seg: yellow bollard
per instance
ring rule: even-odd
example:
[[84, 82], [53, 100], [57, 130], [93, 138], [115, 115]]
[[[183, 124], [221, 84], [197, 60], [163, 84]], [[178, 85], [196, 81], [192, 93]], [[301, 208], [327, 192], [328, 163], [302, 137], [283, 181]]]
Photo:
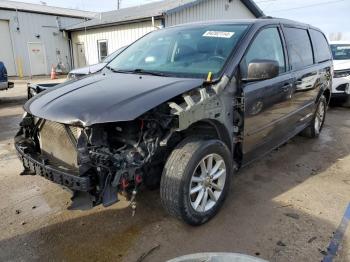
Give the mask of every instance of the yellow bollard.
[[18, 72], [18, 76], [21, 78], [23, 78], [23, 69], [22, 62], [21, 58], [18, 57], [17, 60]]

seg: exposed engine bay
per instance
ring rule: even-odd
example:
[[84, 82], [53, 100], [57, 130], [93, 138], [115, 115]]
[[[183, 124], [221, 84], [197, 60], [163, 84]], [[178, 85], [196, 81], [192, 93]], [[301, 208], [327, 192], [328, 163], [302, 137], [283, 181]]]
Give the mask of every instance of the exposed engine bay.
[[[130, 199], [132, 208], [137, 208], [134, 200], [141, 184], [153, 188], [158, 187], [165, 161], [172, 150], [184, 137], [193, 135], [218, 137], [233, 149], [234, 145], [239, 145], [242, 125], [240, 111], [236, 109], [236, 101], [231, 99], [235, 89], [235, 81], [230, 81], [226, 76], [216, 84], [207, 84], [176, 97], [154, 108], [132, 121], [114, 122], [103, 123], [85, 127], [74, 126], [37, 118], [29, 114], [26, 115], [21, 123], [21, 129], [16, 137], [17, 150], [21, 153], [32, 152], [39, 157], [38, 166], [33, 168], [22, 155], [25, 169], [24, 174], [40, 174], [53, 181], [63, 185], [73, 190], [72, 204], [71, 208], [77, 209], [88, 208], [101, 204], [108, 206], [118, 201], [118, 193], [123, 193]], [[71, 182], [68, 178], [58, 178], [54, 175], [43, 171], [49, 165], [75, 176]], [[209, 123], [214, 120], [218, 125]], [[236, 139], [231, 141], [233, 133]], [[220, 130], [220, 126], [227, 131]], [[79, 178], [88, 180], [75, 180]]]

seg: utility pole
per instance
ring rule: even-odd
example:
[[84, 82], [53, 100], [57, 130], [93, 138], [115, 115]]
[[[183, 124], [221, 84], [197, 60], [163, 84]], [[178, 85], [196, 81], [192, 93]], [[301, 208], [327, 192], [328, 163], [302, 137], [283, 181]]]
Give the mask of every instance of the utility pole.
[[120, 8], [121, 0], [117, 0], [117, 10], [121, 9]]

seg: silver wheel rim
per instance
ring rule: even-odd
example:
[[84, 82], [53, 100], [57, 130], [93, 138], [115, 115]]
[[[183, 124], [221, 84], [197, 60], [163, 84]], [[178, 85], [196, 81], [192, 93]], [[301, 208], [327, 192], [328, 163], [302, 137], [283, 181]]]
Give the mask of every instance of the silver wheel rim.
[[197, 166], [194, 171], [191, 178], [189, 190], [189, 198], [193, 209], [198, 212], [206, 212], [213, 208], [217, 203], [223, 191], [226, 180], [226, 167], [225, 163], [223, 159], [220, 155], [216, 154], [209, 154], [202, 159]]
[[323, 102], [321, 102], [318, 107], [316, 114], [315, 121], [315, 130], [318, 135], [320, 131], [323, 123], [324, 122], [325, 112], [325, 106]]

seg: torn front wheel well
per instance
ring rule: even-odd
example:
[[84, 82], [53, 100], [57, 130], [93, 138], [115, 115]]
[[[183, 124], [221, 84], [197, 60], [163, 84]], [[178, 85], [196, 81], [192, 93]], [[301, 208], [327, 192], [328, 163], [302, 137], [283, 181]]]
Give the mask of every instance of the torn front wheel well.
[[185, 137], [192, 136], [199, 136], [218, 139], [224, 142], [230, 150], [232, 153], [233, 151], [232, 144], [230, 139], [230, 135], [228, 131], [225, 126], [218, 121], [211, 119], [205, 119], [197, 122], [188, 127], [187, 129], [180, 132], [181, 135]]

